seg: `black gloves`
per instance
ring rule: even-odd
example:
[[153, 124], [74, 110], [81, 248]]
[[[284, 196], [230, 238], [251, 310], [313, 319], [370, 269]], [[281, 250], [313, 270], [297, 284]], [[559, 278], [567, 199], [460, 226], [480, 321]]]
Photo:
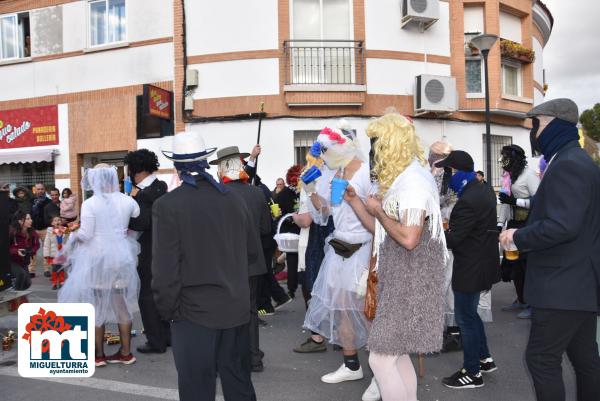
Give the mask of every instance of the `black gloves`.
[[499, 199], [501, 203], [515, 206], [516, 204], [517, 199], [513, 196], [502, 192], [499, 195]]

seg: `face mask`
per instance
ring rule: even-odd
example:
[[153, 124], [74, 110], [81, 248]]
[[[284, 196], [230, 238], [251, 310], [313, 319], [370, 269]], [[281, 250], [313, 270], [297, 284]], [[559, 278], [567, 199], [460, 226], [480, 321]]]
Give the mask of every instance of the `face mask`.
[[534, 117], [532, 119], [532, 127], [530, 133], [530, 141], [532, 152], [532, 157], [536, 157], [541, 155], [541, 148], [538, 141], [537, 136], [537, 131], [538, 133], [540, 123], [538, 118]]

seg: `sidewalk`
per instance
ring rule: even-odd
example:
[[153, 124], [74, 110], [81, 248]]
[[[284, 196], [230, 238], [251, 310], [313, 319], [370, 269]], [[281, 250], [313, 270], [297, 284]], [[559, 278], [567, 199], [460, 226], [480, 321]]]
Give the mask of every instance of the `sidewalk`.
[[[368, 367], [367, 356], [364, 351], [360, 351], [360, 360], [366, 375], [363, 380], [338, 384], [326, 384], [319, 381], [320, 376], [338, 368], [342, 361], [341, 353], [334, 351], [329, 347], [327, 352], [318, 354], [296, 354], [290, 350], [309, 336], [301, 329], [304, 313], [303, 300], [297, 299], [266, 319], [269, 325], [261, 328], [261, 347], [265, 354], [265, 372], [254, 374], [253, 379], [258, 401], [359, 401], [363, 392], [369, 384], [372, 375]], [[529, 321], [517, 319], [514, 313], [500, 312], [499, 307], [513, 301], [514, 288], [510, 284], [500, 283], [493, 289], [494, 323], [485, 324], [491, 352], [499, 367], [498, 371], [485, 376], [485, 387], [474, 390], [453, 390], [445, 388], [441, 383], [442, 377], [452, 374], [461, 366], [462, 353], [441, 354], [425, 358], [425, 377], [419, 380], [419, 401], [535, 401], [532, 384], [526, 369], [523, 355], [530, 325]], [[93, 379], [36, 380], [19, 378], [15, 365], [3, 365], [16, 360], [16, 348], [8, 352], [0, 352], [0, 381], [3, 385], [2, 393], [12, 401], [23, 400], [39, 400], [42, 393], [45, 401], [98, 400], [128, 400], [137, 401], [153, 399], [177, 400], [177, 377], [170, 349], [166, 354], [150, 355], [135, 354], [139, 362], [130, 366], [111, 366], [97, 369]], [[34, 281], [30, 302], [55, 301], [56, 295], [45, 278], [37, 277]], [[567, 392], [567, 400], [575, 400], [574, 377], [571, 365], [567, 361], [563, 366]], [[146, 339], [139, 335], [133, 339], [133, 347], [141, 345]], [[141, 330], [141, 324], [138, 313], [134, 322], [134, 329]], [[106, 353], [115, 352], [118, 346], [106, 346]], [[220, 395], [217, 401], [224, 401]]]

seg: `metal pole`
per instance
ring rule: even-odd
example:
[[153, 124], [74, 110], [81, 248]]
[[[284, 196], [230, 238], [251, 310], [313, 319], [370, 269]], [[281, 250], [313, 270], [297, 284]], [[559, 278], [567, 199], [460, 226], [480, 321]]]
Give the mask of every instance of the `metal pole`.
[[484, 62], [485, 90], [485, 108], [486, 130], [486, 171], [487, 181], [493, 186], [492, 168], [491, 155], [491, 143], [490, 120], [490, 99], [489, 88], [488, 65], [488, 58], [489, 50], [483, 50], [482, 54]]
[[[258, 126], [257, 144], [260, 144], [261, 128], [262, 123], [262, 119], [264, 112], [264, 102], [260, 102], [260, 108]], [[252, 179], [252, 185], [256, 184], [255, 183], [255, 179], [257, 174], [258, 159], [257, 155], [255, 162], [255, 173], [253, 178]]]

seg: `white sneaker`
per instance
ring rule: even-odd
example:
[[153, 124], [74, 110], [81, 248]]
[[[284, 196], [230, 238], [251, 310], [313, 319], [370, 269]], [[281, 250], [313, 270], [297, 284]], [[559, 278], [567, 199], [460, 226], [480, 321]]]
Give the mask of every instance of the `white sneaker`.
[[381, 399], [380, 391], [379, 390], [378, 385], [374, 377], [373, 377], [370, 384], [363, 394], [362, 397], [362, 401], [380, 401]]
[[356, 371], [351, 370], [344, 365], [346, 364], [342, 364], [341, 367], [334, 372], [325, 375], [320, 378], [322, 382], [331, 384], [340, 383], [346, 381], [359, 380], [363, 378], [363, 372], [361, 367]]

